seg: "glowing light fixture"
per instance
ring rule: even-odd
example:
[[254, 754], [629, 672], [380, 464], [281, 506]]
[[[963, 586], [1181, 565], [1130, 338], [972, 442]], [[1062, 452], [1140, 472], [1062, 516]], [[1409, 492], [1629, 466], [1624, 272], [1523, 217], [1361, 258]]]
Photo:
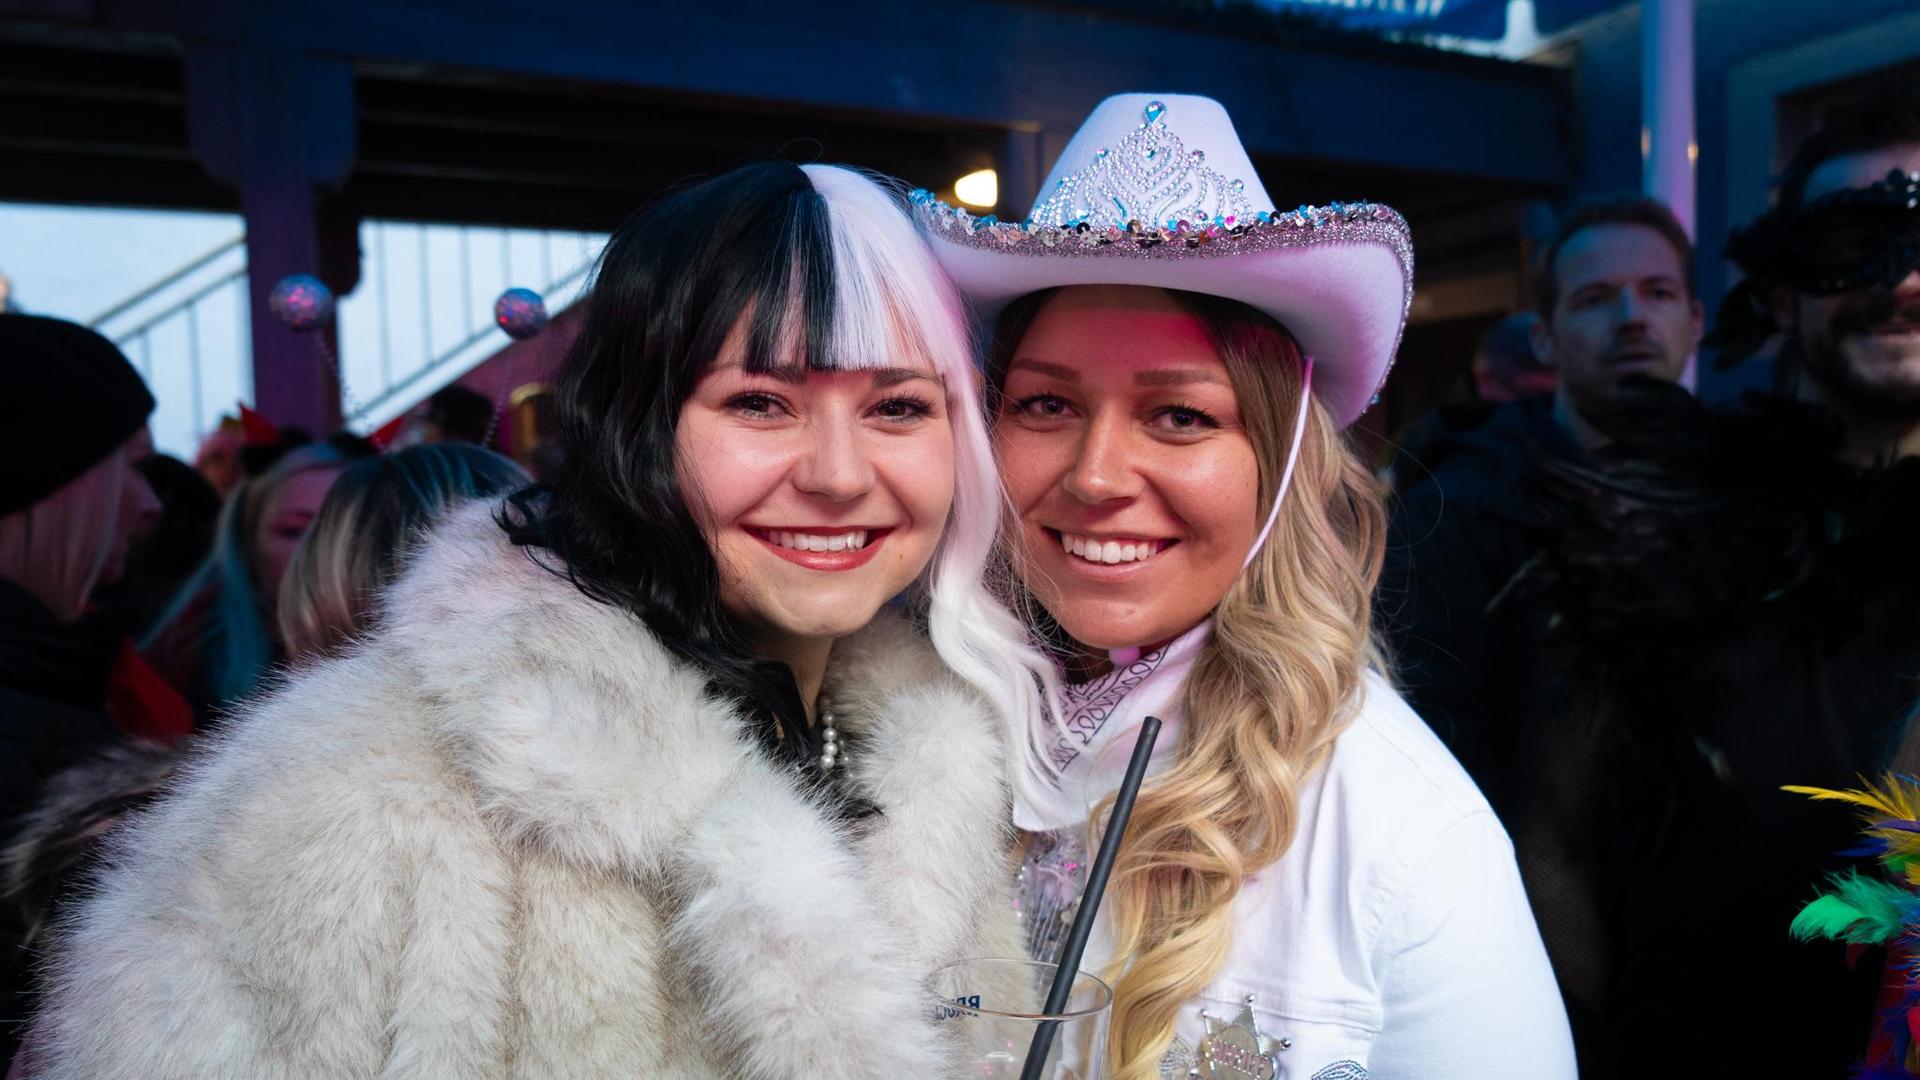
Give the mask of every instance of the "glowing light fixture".
[[970, 207], [991, 208], [998, 204], [998, 190], [997, 173], [991, 168], [976, 171], [961, 177], [954, 184], [955, 197], [962, 203]]

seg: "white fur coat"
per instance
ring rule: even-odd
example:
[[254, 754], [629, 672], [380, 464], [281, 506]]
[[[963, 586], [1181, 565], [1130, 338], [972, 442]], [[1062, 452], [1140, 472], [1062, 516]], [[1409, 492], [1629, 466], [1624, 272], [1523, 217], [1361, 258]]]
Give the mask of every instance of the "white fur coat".
[[752, 744], [740, 720], [626, 612], [591, 601], [507, 543], [483, 507], [470, 508], [432, 538], [390, 600], [385, 628], [350, 656], [305, 670], [245, 712], [152, 813], [124, 827], [97, 894], [77, 905], [55, 957], [35, 1035], [46, 1080], [400, 1078], [920, 1077], [938, 1074], [924, 975], [938, 964], [967, 955], [1016, 956], [998, 725], [913, 631], [891, 617], [836, 645], [823, 696], [849, 739], [844, 765], [883, 814], [850, 828], [836, 822]]

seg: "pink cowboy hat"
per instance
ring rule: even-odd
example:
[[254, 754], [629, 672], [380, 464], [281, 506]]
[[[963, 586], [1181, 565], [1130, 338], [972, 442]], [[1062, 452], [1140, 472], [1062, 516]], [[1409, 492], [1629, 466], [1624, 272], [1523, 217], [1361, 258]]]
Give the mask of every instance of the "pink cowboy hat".
[[1015, 223], [971, 215], [920, 190], [912, 194], [913, 211], [942, 265], [984, 318], [991, 319], [1010, 301], [1041, 289], [1078, 284], [1133, 284], [1206, 293], [1244, 302], [1282, 322], [1313, 362], [1313, 390], [1341, 426], [1352, 423], [1375, 399], [1393, 362], [1412, 297], [1413, 252], [1407, 224], [1399, 213], [1381, 204], [1358, 202], [1276, 211], [1224, 108], [1214, 99], [1191, 95], [1130, 93], [1112, 96], [1095, 108], [1054, 165], [1026, 222]]

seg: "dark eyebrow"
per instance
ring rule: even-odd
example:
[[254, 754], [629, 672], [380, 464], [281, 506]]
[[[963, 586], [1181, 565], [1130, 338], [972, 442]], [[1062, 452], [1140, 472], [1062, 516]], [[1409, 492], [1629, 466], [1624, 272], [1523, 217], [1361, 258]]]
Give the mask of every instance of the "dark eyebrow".
[[764, 376], [789, 385], [797, 385], [803, 383], [808, 373], [805, 367], [794, 365], [782, 365], [756, 370], [750, 370], [744, 361], [736, 359], [713, 364], [705, 372], [710, 373], [730, 369], [736, 369], [746, 374]]
[[1028, 358], [1015, 359], [1008, 370], [1029, 370], [1064, 381], [1077, 383], [1081, 380], [1079, 372], [1069, 367]]
[[1186, 369], [1161, 369], [1137, 371], [1134, 375], [1134, 384], [1142, 386], [1178, 386], [1205, 383], [1227, 385], [1227, 380], [1217, 373], [1205, 369], [1190, 368]]
[[[921, 379], [944, 384], [944, 379], [935, 374], [915, 369], [887, 367], [870, 369], [875, 388], [888, 388], [916, 379]], [[808, 376], [818, 370], [796, 365], [783, 365], [749, 373], [768, 377], [787, 385], [803, 385]], [[745, 364], [736, 361], [715, 365], [713, 371], [731, 367], [745, 369]]]
[[933, 374], [915, 369], [893, 368], [873, 369], [873, 383], [876, 388], [888, 388], [913, 380], [920, 379], [943, 384], [943, 379]]

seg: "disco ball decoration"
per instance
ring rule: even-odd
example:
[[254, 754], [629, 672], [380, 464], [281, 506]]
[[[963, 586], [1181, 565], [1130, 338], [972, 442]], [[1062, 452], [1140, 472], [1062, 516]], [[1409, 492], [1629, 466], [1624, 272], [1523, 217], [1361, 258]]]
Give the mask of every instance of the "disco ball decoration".
[[270, 296], [270, 307], [275, 316], [285, 325], [298, 332], [309, 332], [324, 324], [333, 312], [334, 298], [329, 288], [314, 276], [301, 274], [286, 277], [275, 286]]
[[506, 334], [517, 340], [526, 340], [538, 334], [548, 324], [549, 316], [541, 296], [531, 289], [515, 287], [503, 292], [494, 305], [495, 322]]

